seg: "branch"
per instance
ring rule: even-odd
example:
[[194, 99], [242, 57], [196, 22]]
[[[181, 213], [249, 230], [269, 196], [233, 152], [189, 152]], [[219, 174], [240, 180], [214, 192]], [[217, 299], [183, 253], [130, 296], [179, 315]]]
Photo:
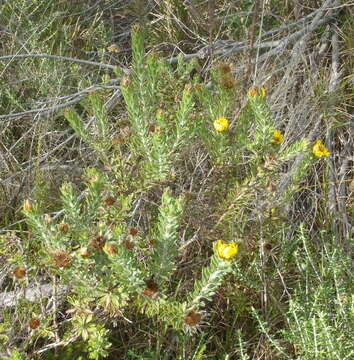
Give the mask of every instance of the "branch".
[[[8, 120], [20, 117], [28, 116], [28, 115], [41, 113], [42, 114], [52, 113], [53, 112], [73, 105], [81, 101], [84, 97], [84, 95], [98, 89], [116, 89], [115, 95], [118, 96], [116, 91], [120, 92], [119, 88], [118, 86], [98, 85], [93, 85], [73, 94], [67, 95], [63, 97], [56, 99], [74, 98], [67, 102], [49, 107], [45, 107], [12, 114], [0, 115], [0, 120]], [[114, 81], [118, 82], [122, 79], [118, 78]]]
[[[54, 55], [48, 54], [15, 54], [13, 55], [9, 55], [0, 57], [0, 61], [19, 59], [28, 58], [45, 58], [58, 60], [65, 61], [73, 62], [81, 64], [96, 66], [102, 67], [114, 70], [118, 67], [113, 65], [108, 64], [91, 61], [74, 58], [63, 56]], [[124, 72], [128, 70], [124, 69], [123, 69]]]

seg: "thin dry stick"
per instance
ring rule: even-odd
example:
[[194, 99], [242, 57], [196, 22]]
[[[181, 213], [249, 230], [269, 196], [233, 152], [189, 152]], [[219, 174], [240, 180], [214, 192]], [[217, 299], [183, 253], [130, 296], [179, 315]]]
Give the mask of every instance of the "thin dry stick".
[[[33, 58], [42, 58], [53, 59], [57, 60], [73, 62], [81, 64], [96, 66], [102, 67], [114, 70], [118, 67], [113, 65], [108, 64], [91, 61], [74, 58], [64, 56], [45, 54], [15, 54], [13, 55], [9, 55], [0, 57], [0, 61], [12, 60], [10, 61], [12, 61], [16, 59]], [[125, 69], [123, 69], [123, 71], [128, 71]]]
[[[67, 102], [49, 107], [45, 107], [12, 114], [0, 115], [0, 120], [7, 120], [14, 119], [20, 117], [26, 117], [32, 114], [39, 114], [43, 115], [52, 113], [59, 110], [73, 105], [79, 102], [84, 98], [86, 94], [96, 90], [103, 89], [115, 89], [118, 91], [120, 91], [118, 86], [112, 85], [93, 85], [73, 94], [67, 95], [63, 97], [56, 99], [73, 98]], [[115, 80], [120, 81], [120, 77]]]
[[259, 13], [260, 7], [260, 1], [262, 0], [257, 0], [254, 5], [254, 9], [252, 17], [252, 22], [250, 31], [251, 35], [249, 42], [248, 51], [248, 61], [246, 73], [246, 77], [248, 80], [253, 72], [254, 63], [252, 62], [253, 52], [256, 35], [256, 25], [258, 22]]
[[[332, 225], [333, 231], [336, 235], [335, 237], [338, 242], [342, 239], [342, 235], [340, 230], [339, 202], [339, 196], [337, 187], [338, 179], [338, 172], [336, 168], [336, 159], [334, 155], [335, 151], [334, 139], [334, 135], [332, 130], [328, 128], [326, 139], [327, 137], [327, 145], [332, 155], [329, 162], [329, 181], [330, 181], [328, 197], [328, 210], [332, 215]], [[332, 48], [332, 62], [331, 73], [329, 82], [328, 93], [331, 94], [335, 92], [339, 86], [340, 82], [339, 57], [339, 42], [337, 32], [333, 25], [331, 29], [333, 33], [332, 34], [331, 42]]]

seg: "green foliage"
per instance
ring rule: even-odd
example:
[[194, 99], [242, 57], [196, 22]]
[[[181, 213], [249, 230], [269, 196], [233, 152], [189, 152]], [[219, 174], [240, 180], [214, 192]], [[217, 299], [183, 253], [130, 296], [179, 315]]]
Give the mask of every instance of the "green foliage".
[[206, 302], [211, 300], [216, 291], [220, 286], [224, 279], [225, 275], [231, 271], [231, 262], [221, 260], [216, 254], [211, 259], [210, 265], [202, 270], [202, 278], [196, 281], [193, 292], [189, 295], [188, 304], [188, 310], [197, 310], [200, 306], [205, 306]]
[[26, 359], [26, 355], [24, 354], [19, 353], [21, 352], [15, 351], [11, 354], [10, 360], [24, 360]]
[[174, 271], [176, 266], [175, 263], [176, 257], [178, 253], [178, 231], [179, 223], [182, 213], [182, 199], [173, 199], [170, 189], [167, 189], [162, 196], [157, 228], [154, 237], [156, 240], [154, 248], [155, 252], [152, 258], [151, 269], [151, 273], [159, 284], [164, 285], [168, 280], [170, 274]]
[[[166, 80], [172, 81], [174, 77], [171, 69], [164, 61], [159, 59], [153, 54], [145, 58], [143, 33], [134, 27], [132, 34], [132, 45], [133, 57], [132, 72], [129, 78], [125, 78], [121, 90], [126, 104], [133, 133], [132, 145], [131, 149], [132, 153], [144, 157], [145, 178], [152, 180], [159, 181], [166, 179], [172, 170], [173, 162], [177, 157], [180, 150], [186, 145], [186, 141], [191, 139], [193, 128], [189, 118], [194, 105], [192, 98], [192, 92], [191, 85], [185, 85], [174, 115], [170, 109], [162, 110], [159, 106], [177, 96], [177, 89], [172, 90], [176, 93], [163, 95], [164, 87]], [[179, 74], [184, 75], [192, 70], [192, 66], [184, 66], [180, 63], [178, 69]], [[158, 102], [160, 95], [163, 102]]]
[[354, 353], [352, 345], [353, 319], [353, 308], [354, 300], [352, 295], [351, 266], [349, 258], [336, 246], [335, 239], [331, 239], [326, 233], [321, 236], [325, 241], [320, 254], [309, 240], [309, 232], [302, 226], [298, 235], [303, 247], [296, 252], [295, 257], [301, 280], [295, 288], [294, 295], [290, 300], [287, 320], [289, 328], [283, 331], [286, 338], [296, 346], [296, 353], [299, 359], [351, 359]]
[[[347, 163], [336, 163], [346, 153], [351, 140], [335, 143], [335, 138], [348, 139], [347, 119], [340, 119], [336, 109], [347, 109], [339, 102], [351, 85], [348, 79], [324, 109], [336, 120], [326, 116], [316, 131], [323, 125], [330, 127], [332, 158], [316, 158], [305, 136], [312, 123], [303, 125], [292, 99], [279, 100], [282, 89], [277, 88], [277, 75], [270, 78], [276, 96], [267, 97], [265, 91], [258, 89], [245, 93], [249, 81], [260, 82], [267, 78], [260, 70], [262, 55], [269, 43], [262, 44], [261, 32], [292, 20], [277, 0], [268, 2], [259, 10], [251, 0], [242, 3], [193, 1], [193, 15], [189, 2], [174, 1], [146, 2], [114, 2], [7, 2], [1, 9], [0, 18], [7, 29], [0, 29], [5, 41], [0, 45], [4, 54], [31, 53], [51, 53], [121, 65], [130, 57], [119, 49], [130, 31], [115, 33], [137, 18], [140, 24], [132, 27], [132, 64], [121, 70], [114, 70], [118, 78], [111, 80], [109, 71], [90, 71], [89, 66], [51, 59], [13, 59], [1, 67], [3, 91], [0, 106], [4, 113], [23, 111], [78, 98], [82, 99], [57, 115], [47, 114], [7, 120], [0, 136], [0, 155], [6, 169], [1, 169], [1, 210], [6, 228], [0, 236], [1, 291], [8, 295], [20, 296], [15, 305], [2, 308], [0, 318], [0, 353], [8, 352], [12, 358], [85, 359], [115, 358], [148, 359], [348, 359], [353, 357], [351, 342], [353, 311], [348, 210], [352, 202], [344, 198], [350, 193]], [[227, 54], [230, 35], [254, 41], [258, 52], [250, 50], [250, 64], [246, 64], [243, 55], [230, 58], [233, 62], [214, 65], [214, 57], [189, 61], [181, 56], [169, 63], [150, 49], [156, 39], [179, 41], [178, 47], [192, 52], [211, 41], [222, 39], [212, 51], [223, 48]], [[238, 243], [239, 251], [236, 260], [224, 261], [212, 250], [216, 240]], [[316, 88], [307, 85], [321, 101], [328, 78], [326, 65]], [[50, 294], [29, 298], [32, 289], [43, 285], [51, 287]], [[239, 66], [255, 73], [257, 78], [244, 80], [238, 70]], [[227, 126], [218, 132], [213, 123], [222, 116], [227, 119]], [[34, 330], [29, 324], [32, 318], [40, 319], [40, 326]], [[333, 207], [344, 217], [332, 218], [328, 210]], [[272, 33], [276, 42], [288, 29]], [[107, 47], [114, 38], [120, 47]], [[20, 204], [24, 198], [32, 198], [21, 208]], [[25, 275], [15, 276], [19, 266]], [[41, 15], [47, 12], [52, 14], [47, 20]], [[306, 131], [293, 134], [297, 127]], [[335, 175], [338, 164], [343, 171]], [[310, 60], [320, 67], [315, 56]], [[299, 222], [310, 218], [304, 227]]]

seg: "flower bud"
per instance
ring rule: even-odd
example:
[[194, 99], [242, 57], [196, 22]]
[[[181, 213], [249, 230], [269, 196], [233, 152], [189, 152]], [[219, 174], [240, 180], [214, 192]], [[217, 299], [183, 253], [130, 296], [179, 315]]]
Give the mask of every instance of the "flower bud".
[[81, 247], [78, 251], [78, 252], [83, 258], [87, 258], [91, 257], [92, 254], [89, 252], [88, 247]]
[[258, 96], [258, 93], [257, 88], [253, 87], [251, 87], [248, 92], [249, 99], [250, 98], [254, 98]]
[[23, 206], [23, 210], [27, 212], [31, 212], [33, 211], [33, 207], [32, 202], [28, 199], [27, 198], [24, 202]]
[[59, 231], [61, 231], [63, 233], [67, 233], [69, 230], [69, 225], [65, 223], [61, 223], [59, 226]]

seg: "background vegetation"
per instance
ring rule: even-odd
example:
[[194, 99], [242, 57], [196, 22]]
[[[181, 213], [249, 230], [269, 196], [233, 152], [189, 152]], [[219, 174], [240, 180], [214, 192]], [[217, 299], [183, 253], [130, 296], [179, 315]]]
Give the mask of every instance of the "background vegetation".
[[[352, 343], [354, 300], [352, 284], [353, 194], [353, 102], [354, 88], [353, 71], [354, 7], [348, 0], [287, 0], [227, 1], [131, 0], [67, 1], [53, 0], [3, 0], [0, 5], [0, 359], [351, 359], [354, 352]], [[222, 258], [217, 241], [239, 248], [233, 259]], [[219, 132], [214, 120], [225, 118], [224, 127]], [[314, 150], [315, 141], [320, 140], [326, 148]]]

